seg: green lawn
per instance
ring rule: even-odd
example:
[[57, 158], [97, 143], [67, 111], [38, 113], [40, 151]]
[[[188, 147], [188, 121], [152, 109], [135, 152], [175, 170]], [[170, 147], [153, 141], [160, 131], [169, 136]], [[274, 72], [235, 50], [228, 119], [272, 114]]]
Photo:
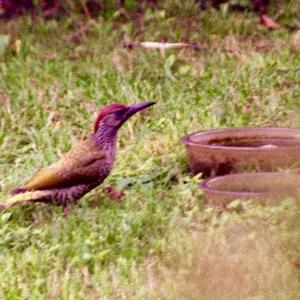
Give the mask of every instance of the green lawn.
[[[114, 171], [102, 186], [85, 196], [67, 217], [63, 217], [61, 208], [39, 204], [14, 208], [0, 216], [0, 299], [270, 299], [300, 299], [299, 273], [296, 267], [300, 265], [300, 209], [292, 200], [273, 207], [261, 207], [252, 203], [235, 203], [225, 212], [203, 206], [201, 193], [197, 187], [198, 178], [192, 178], [188, 172], [185, 151], [181, 139], [186, 133], [209, 128], [244, 126], [300, 126], [300, 55], [293, 50], [290, 43], [291, 33], [286, 27], [272, 32], [259, 25], [259, 17], [253, 13], [232, 13], [197, 10], [191, 1], [183, 1], [186, 5], [175, 4], [181, 1], [167, 1], [158, 10], [145, 10], [145, 14], [121, 13], [92, 21], [85, 35], [73, 36], [86, 21], [78, 16], [46, 21], [21, 18], [0, 25], [0, 34], [10, 34], [10, 46], [0, 58], [0, 202], [8, 199], [10, 190], [24, 182], [38, 169], [55, 161], [77, 140], [90, 133], [95, 115], [102, 105], [113, 102], [131, 103], [148, 100], [158, 103], [146, 113], [135, 116], [121, 129], [118, 145], [118, 153]], [[135, 41], [186, 41], [201, 45], [204, 50], [167, 50], [163, 53], [139, 48], [127, 49], [122, 46], [127, 39]], [[290, 24], [299, 12], [300, 1], [287, 1], [278, 17], [280, 24]], [[113, 185], [127, 193], [120, 204], [113, 203], [102, 191], [103, 186]], [[275, 16], [280, 9], [272, 8], [271, 15]]]

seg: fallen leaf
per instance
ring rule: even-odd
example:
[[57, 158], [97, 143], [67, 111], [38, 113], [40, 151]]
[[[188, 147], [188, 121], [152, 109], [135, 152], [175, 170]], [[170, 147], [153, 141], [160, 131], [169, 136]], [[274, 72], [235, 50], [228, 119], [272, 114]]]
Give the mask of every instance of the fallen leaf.
[[20, 39], [17, 39], [15, 42], [15, 50], [16, 54], [19, 54], [21, 50], [22, 42]]
[[131, 41], [123, 43], [125, 44], [123, 45], [128, 48], [133, 48], [134, 46], [141, 47], [147, 49], [157, 49], [161, 50], [170, 49], [180, 49], [187, 48], [195, 50], [199, 50], [203, 48], [201, 46], [196, 44], [192, 44], [181, 42], [177, 43], [163, 42], [151, 42], [147, 41], [143, 42], [129, 42]]
[[260, 18], [260, 23], [266, 27], [267, 28], [272, 30], [279, 29], [281, 27], [280, 24], [279, 24], [274, 21], [269, 17], [266, 15], [262, 15]]
[[141, 47], [149, 49], [163, 49], [180, 48], [185, 48], [189, 47], [189, 44], [185, 43], [170, 43], [152, 42], [141, 42], [139, 43]]

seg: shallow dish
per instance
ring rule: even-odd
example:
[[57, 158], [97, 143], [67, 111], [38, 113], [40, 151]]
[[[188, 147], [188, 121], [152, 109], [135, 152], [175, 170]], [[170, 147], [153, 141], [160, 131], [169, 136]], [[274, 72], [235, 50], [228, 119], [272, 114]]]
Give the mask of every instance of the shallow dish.
[[199, 132], [187, 135], [183, 139], [187, 149], [190, 170], [193, 174], [202, 173], [205, 177], [213, 175], [221, 175], [246, 171], [274, 171], [280, 168], [300, 168], [300, 129], [294, 128], [231, 128], [227, 129], [218, 129]]
[[199, 184], [200, 188], [203, 190], [205, 202], [209, 204], [225, 206], [231, 201], [237, 199], [243, 200], [252, 199], [264, 204], [273, 203], [286, 197], [298, 197], [300, 194], [300, 174], [279, 172], [263, 172], [259, 173], [249, 173], [233, 174], [211, 178], [204, 181]]

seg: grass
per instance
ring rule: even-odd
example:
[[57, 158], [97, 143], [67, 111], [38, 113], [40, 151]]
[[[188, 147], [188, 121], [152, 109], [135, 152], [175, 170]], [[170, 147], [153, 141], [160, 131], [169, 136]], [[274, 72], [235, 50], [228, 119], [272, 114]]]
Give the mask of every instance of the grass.
[[[79, 42], [69, 40], [85, 21], [76, 15], [58, 21], [22, 18], [1, 24], [1, 34], [10, 34], [10, 46], [0, 60], [0, 171], [1, 201], [8, 199], [10, 190], [27, 180], [36, 170], [53, 162], [76, 141], [89, 133], [96, 113], [102, 105], [115, 101], [129, 103], [147, 100], [157, 100], [157, 105], [143, 115], [136, 116], [121, 129], [115, 169], [104, 185], [113, 184], [127, 193], [119, 206], [112, 202], [102, 192], [102, 187], [86, 195], [65, 219], [60, 208], [42, 205], [16, 207], [0, 216], [0, 299], [7, 299], [204, 299], [295, 299], [299, 297], [298, 272], [296, 266], [299, 262], [299, 210], [296, 204], [288, 201], [274, 207], [259, 207], [252, 203], [243, 204], [241, 213], [234, 209], [224, 212], [203, 206], [201, 193], [197, 189], [197, 177], [193, 178], [188, 174], [185, 150], [180, 140], [184, 134], [202, 129], [241, 126], [300, 126], [299, 54], [295, 53], [290, 44], [291, 33], [285, 28], [271, 32], [260, 26], [257, 15], [250, 12], [241, 14], [212, 11], [197, 11], [191, 2], [167, 1], [156, 10], [147, 9], [144, 14], [122, 13], [92, 21], [85, 36], [79, 36]], [[162, 53], [155, 50], [125, 49], [123, 45], [125, 39], [146, 40], [190, 41], [203, 45], [204, 49], [198, 52], [190, 50], [168, 50]], [[284, 13], [278, 19], [287, 25], [297, 15], [296, 4], [291, 1], [283, 5]]]

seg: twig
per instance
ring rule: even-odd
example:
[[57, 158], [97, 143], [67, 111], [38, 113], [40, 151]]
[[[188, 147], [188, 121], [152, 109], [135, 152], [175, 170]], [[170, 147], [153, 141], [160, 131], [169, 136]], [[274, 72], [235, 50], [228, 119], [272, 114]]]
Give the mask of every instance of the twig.
[[81, 5], [83, 12], [87, 18], [91, 18], [91, 15], [89, 10], [85, 2], [86, 1], [79, 1], [81, 2], [80, 6]]
[[89, 28], [92, 23], [92, 22], [90, 19], [89, 21], [80, 27], [79, 30], [76, 31], [69, 35], [68, 34], [67, 40], [71, 42], [78, 42], [82, 40], [86, 40], [86, 32], [87, 32]]

